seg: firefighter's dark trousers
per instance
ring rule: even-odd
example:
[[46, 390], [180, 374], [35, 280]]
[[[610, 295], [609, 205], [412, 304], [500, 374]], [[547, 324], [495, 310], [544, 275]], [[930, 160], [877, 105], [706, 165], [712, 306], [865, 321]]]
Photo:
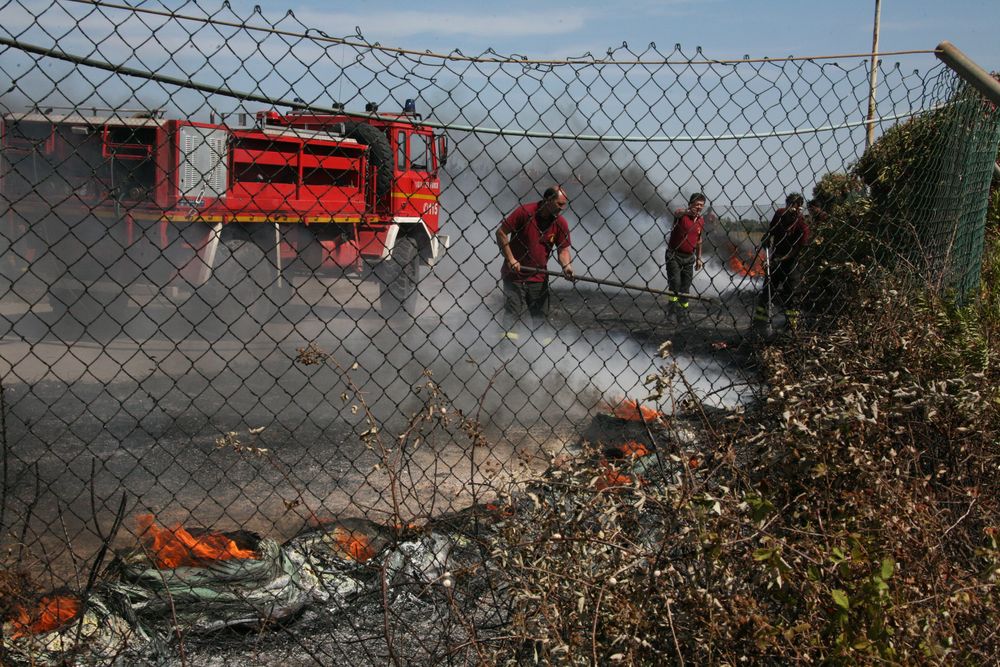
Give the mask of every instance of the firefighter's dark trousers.
[[[696, 258], [694, 253], [682, 253], [668, 248], [666, 252], [666, 270], [670, 292], [689, 295], [693, 279]], [[668, 297], [671, 313], [680, 320], [686, 314], [690, 304], [686, 297], [672, 295]]]
[[512, 337], [516, 338], [516, 330], [521, 323], [526, 324], [532, 329], [536, 329], [547, 322], [549, 307], [549, 286], [547, 280], [536, 282], [516, 282], [504, 280], [502, 282], [505, 299], [504, 310], [504, 326], [507, 333]]
[[797, 328], [799, 315], [798, 297], [800, 278], [796, 259], [792, 259], [781, 262], [771, 262], [769, 275], [765, 279], [762, 291], [758, 297], [754, 318], [755, 322], [765, 322], [769, 317], [769, 309], [779, 304], [784, 312], [787, 326], [792, 329]]

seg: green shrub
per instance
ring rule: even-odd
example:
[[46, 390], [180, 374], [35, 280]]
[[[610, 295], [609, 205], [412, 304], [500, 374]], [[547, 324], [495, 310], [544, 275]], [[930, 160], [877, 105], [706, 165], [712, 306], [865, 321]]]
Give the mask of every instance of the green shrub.
[[[758, 409], [720, 419], [697, 409], [652, 427], [660, 462], [639, 458], [643, 480], [633, 474], [617, 487], [601, 483], [608, 471], [596, 457], [564, 461], [502, 525], [488, 549], [502, 559], [499, 576], [513, 606], [508, 634], [516, 646], [500, 645], [497, 653], [546, 664], [957, 664], [994, 664], [1000, 653], [1000, 476], [1000, 375], [988, 320], [976, 304], [960, 308], [895, 282], [869, 281], [861, 285], [838, 323], [823, 334], [784, 338], [761, 353], [768, 397]], [[663, 386], [681, 389], [667, 373]]]

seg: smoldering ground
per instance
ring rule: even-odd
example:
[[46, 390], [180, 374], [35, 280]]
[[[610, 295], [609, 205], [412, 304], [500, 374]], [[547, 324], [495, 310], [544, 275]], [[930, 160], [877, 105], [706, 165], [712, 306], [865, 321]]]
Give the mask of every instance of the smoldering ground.
[[[149, 509], [166, 521], [192, 519], [207, 525], [238, 525], [266, 533], [291, 534], [309, 519], [346, 513], [386, 519], [392, 514], [381, 456], [360, 437], [369, 429], [368, 410], [390, 445], [427, 398], [415, 389], [433, 378], [452, 407], [484, 423], [490, 448], [482, 452], [461, 431], [437, 431], [411, 458], [403, 510], [417, 517], [466, 499], [496, 482], [496, 470], [514, 471], [524, 452], [543, 466], [546, 456], [575, 443], [590, 417], [605, 401], [646, 396], [645, 378], [662, 366], [655, 350], [665, 338], [684, 339], [666, 320], [662, 300], [555, 280], [551, 329], [508, 348], [501, 344], [502, 295], [497, 280], [500, 260], [493, 233], [501, 218], [521, 202], [534, 200], [546, 183], [563, 183], [569, 191], [576, 271], [599, 277], [666, 287], [661, 271], [667, 212], [686, 199], [671, 183], [653, 183], [629, 154], [559, 143], [492, 146], [469, 134], [453, 140], [452, 160], [443, 176], [444, 233], [452, 235], [452, 247], [421, 283], [417, 318], [385, 319], [373, 308], [379, 293], [371, 282], [296, 278], [294, 296], [266, 323], [246, 318], [246, 304], [229, 302], [210, 314], [228, 325], [210, 335], [177, 304], [143, 285], [143, 274], [120, 284], [129, 306], [113, 318], [102, 301], [84, 309], [100, 315], [105, 328], [75, 318], [55, 320], [46, 294], [59, 269], [34, 270], [26, 253], [2, 300], [10, 440], [20, 445], [9, 452], [8, 517], [29, 517], [30, 535], [55, 555], [66, 548], [53, 526], [63, 520], [78, 558], [100, 543], [93, 521], [111, 515], [118, 492], [129, 493], [129, 514]], [[741, 370], [694, 339], [709, 339], [721, 320], [718, 312], [696, 303], [700, 321], [674, 359], [692, 384], [718, 405], [743, 401]], [[731, 277], [714, 261], [696, 277], [695, 292], [723, 296], [732, 291]], [[248, 460], [244, 454], [215, 443], [229, 432], [241, 443], [270, 452], [270, 460]], [[311, 344], [330, 354], [331, 363], [308, 367], [296, 362], [298, 350]], [[110, 285], [110, 267], [101, 263], [95, 285]]]
[[[629, 150], [592, 143], [485, 138], [468, 134], [452, 138], [452, 157], [443, 184], [444, 231], [453, 237], [452, 247], [422, 283], [421, 313], [415, 322], [384, 322], [371, 309], [378, 297], [369, 285], [348, 282], [344, 285], [296, 283], [299, 292], [270, 323], [260, 324], [239, 311], [247, 304], [232, 300], [194, 316], [116, 276], [114, 282], [127, 294], [133, 309], [109, 318], [107, 305], [98, 300], [93, 309], [103, 327], [84, 317], [61, 317], [56, 336], [67, 342], [86, 339], [135, 341], [197, 339], [205, 337], [205, 317], [222, 322], [224, 331], [206, 338], [210, 345], [218, 336], [276, 348], [268, 357], [294, 359], [294, 348], [312, 343], [329, 352], [340, 366], [332, 375], [349, 368], [353, 386], [364, 395], [374, 417], [383, 424], [400, 424], [414, 404], [413, 390], [428, 369], [460, 410], [476, 414], [499, 431], [515, 426], [528, 432], [535, 422], [571, 431], [575, 423], [602, 401], [644, 396], [643, 380], [659, 368], [654, 349], [660, 341], [637, 341], [621, 328], [608, 336], [598, 316], [562, 316], [557, 331], [529, 338], [523, 347], [500, 349], [502, 296], [497, 282], [500, 260], [493, 233], [499, 221], [519, 203], [536, 199], [546, 183], [562, 183], [569, 193], [576, 270], [587, 275], [666, 288], [661, 262], [671, 210], [684, 205], [687, 193], [678, 191], [670, 179], [657, 183]], [[711, 394], [718, 378], [737, 371], [708, 357], [675, 359], [693, 384]], [[635, 293], [554, 281], [554, 290], [616, 303], [615, 312], [628, 312]], [[717, 297], [735, 288], [721, 261], [712, 261], [697, 275], [693, 292]], [[52, 327], [52, 315], [36, 302], [13, 323], [14, 332]], [[663, 307], [632, 315], [647, 328], [665, 323]], [[170, 369], [198, 375], [213, 362], [210, 354]], [[80, 238], [81, 251], [73, 264], [94, 264], [93, 244]], [[27, 273], [34, 280], [54, 279], [61, 271], [38, 266]], [[329, 380], [318, 391], [334, 412], [345, 407], [330, 401], [336, 381]], [[20, 278], [12, 296], [31, 299]], [[238, 407], [226, 396], [219, 395], [220, 411]], [[269, 382], [281, 382], [284, 373], [268, 372]], [[111, 266], [99, 263], [96, 270], [110, 272]]]

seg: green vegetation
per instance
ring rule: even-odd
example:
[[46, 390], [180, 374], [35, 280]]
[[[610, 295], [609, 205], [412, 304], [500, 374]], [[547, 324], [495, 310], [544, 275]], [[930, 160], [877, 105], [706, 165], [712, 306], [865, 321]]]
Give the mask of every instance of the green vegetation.
[[864, 283], [890, 275], [914, 289], [951, 294], [961, 304], [975, 298], [981, 267], [980, 261], [987, 250], [984, 235], [984, 217], [995, 222], [1000, 206], [998, 191], [989, 189], [994, 156], [1000, 135], [996, 110], [969, 87], [959, 84], [942, 106], [891, 127], [844, 173], [827, 173], [814, 187], [813, 195], [828, 216], [814, 223], [815, 241], [804, 255], [806, 307], [820, 318], [841, 316], [845, 303], [855, 298]]
[[[694, 426], [677, 416], [654, 428], [658, 463], [641, 458], [642, 476], [608, 489], [606, 464], [596, 458], [561, 464], [538, 486], [532, 500], [503, 521], [489, 550], [501, 560], [523, 658], [563, 664], [782, 664], [799, 661], [823, 664], [991, 664], [1000, 653], [1000, 598], [997, 587], [1000, 564], [1000, 355], [999, 282], [984, 283], [981, 302], [961, 307], [889, 281], [868, 281], [824, 333], [801, 332], [761, 351], [761, 363], [769, 391], [760, 409], [725, 419], [705, 416], [670, 364], [656, 383], [700, 416]], [[1000, 237], [992, 233], [984, 276], [1000, 272]]]
[[[669, 392], [697, 423], [671, 416], [651, 432], [658, 451], [628, 483], [608, 489], [606, 463], [596, 458], [561, 465], [542, 485], [535, 499], [505, 521], [491, 552], [502, 558], [523, 658], [562, 664], [994, 664], [1000, 655], [1000, 339], [1000, 185], [995, 178], [984, 215], [985, 192], [962, 190], [961, 207], [942, 208], [943, 174], [971, 188], [966, 153], [955, 142], [955, 119], [943, 110], [914, 119], [886, 133], [849, 173], [825, 175], [814, 191], [830, 218], [815, 225], [816, 240], [804, 258], [812, 326], [760, 349], [759, 362], [768, 393], [757, 409], [723, 419], [708, 415], [670, 363], [655, 383], [659, 392]], [[942, 258], [929, 250], [943, 222], [973, 239], [986, 218], [981, 253], [960, 244], [969, 254], [949, 261], [983, 263], [977, 290], [961, 298], [941, 284]], [[996, 118], [990, 131], [966, 132], [963, 140], [995, 146]]]

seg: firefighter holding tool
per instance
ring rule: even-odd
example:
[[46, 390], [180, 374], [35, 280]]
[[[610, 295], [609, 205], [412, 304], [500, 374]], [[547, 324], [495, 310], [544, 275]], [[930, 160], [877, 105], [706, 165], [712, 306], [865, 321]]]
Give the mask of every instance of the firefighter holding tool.
[[545, 271], [553, 249], [557, 250], [557, 257], [565, 277], [572, 280], [574, 275], [571, 259], [571, 244], [568, 224], [562, 213], [568, 205], [568, 199], [562, 187], [553, 185], [544, 191], [541, 201], [522, 205], [505, 217], [496, 231], [496, 238], [502, 255], [501, 282], [505, 298], [504, 313], [505, 339], [515, 340], [519, 339], [518, 325], [523, 322], [527, 313], [532, 329], [546, 324], [549, 310], [549, 279]]
[[702, 269], [702, 240], [705, 223], [702, 213], [706, 204], [705, 194], [695, 193], [689, 198], [688, 207], [674, 212], [674, 223], [668, 238], [665, 263], [670, 292], [675, 292], [668, 297], [670, 312], [679, 325], [685, 323], [689, 320], [689, 301], [687, 295], [690, 291], [695, 271]]
[[767, 258], [765, 279], [762, 291], [758, 297], [753, 319], [756, 330], [771, 326], [771, 306], [775, 301], [783, 308], [787, 328], [794, 331], [797, 327], [800, 313], [798, 307], [798, 287], [800, 270], [798, 260], [802, 250], [810, 241], [810, 228], [802, 212], [805, 201], [801, 194], [794, 193], [787, 195], [784, 207], [777, 209], [762, 242]]

